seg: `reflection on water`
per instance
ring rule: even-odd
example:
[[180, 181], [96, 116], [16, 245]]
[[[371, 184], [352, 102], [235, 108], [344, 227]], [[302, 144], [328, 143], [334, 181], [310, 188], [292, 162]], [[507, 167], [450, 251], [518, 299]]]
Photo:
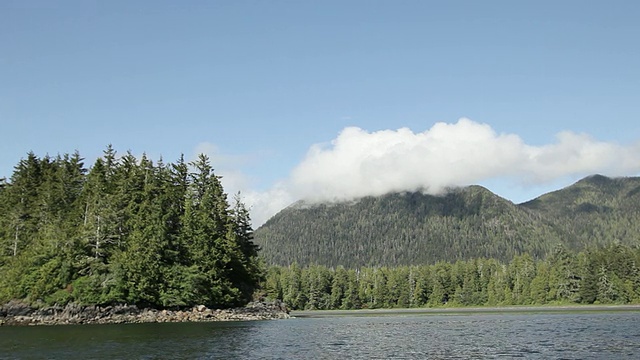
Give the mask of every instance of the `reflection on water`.
[[552, 358], [575, 359], [640, 359], [640, 313], [636, 312], [599, 313], [422, 315], [318, 318], [307, 318], [272, 321], [180, 324], [81, 325], [46, 327], [0, 327], [0, 359], [29, 358], [70, 359], [355, 359], [494, 359], [515, 358], [546, 359]]

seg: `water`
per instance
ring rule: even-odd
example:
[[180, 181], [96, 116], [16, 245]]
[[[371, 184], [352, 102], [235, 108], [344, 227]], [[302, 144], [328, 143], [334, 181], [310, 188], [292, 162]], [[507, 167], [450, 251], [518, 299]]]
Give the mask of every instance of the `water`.
[[540, 359], [640, 359], [640, 312], [613, 312], [579, 313], [483, 314], [434, 315], [350, 316], [245, 322], [106, 325], [83, 325], [40, 327], [0, 327], [0, 359], [30, 359], [35, 358], [58, 359], [220, 359], [504, 359], [515, 358]]

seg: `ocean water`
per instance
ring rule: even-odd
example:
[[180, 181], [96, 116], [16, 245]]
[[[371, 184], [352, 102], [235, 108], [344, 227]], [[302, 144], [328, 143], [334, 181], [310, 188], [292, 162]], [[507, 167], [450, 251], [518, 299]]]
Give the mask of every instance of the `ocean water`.
[[262, 321], [199, 323], [101, 325], [74, 325], [39, 327], [0, 327], [0, 359], [509, 359], [513, 358], [534, 359], [640, 359], [640, 312], [628, 311], [617, 312], [468, 314], [401, 314], [378, 316], [344, 316]]

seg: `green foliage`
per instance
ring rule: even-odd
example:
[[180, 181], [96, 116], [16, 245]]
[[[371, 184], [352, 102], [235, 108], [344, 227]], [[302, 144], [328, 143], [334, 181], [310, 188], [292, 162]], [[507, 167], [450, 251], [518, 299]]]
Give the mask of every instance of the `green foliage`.
[[232, 207], [228, 202], [226, 195], [206, 156], [202, 156], [189, 167], [182, 158], [175, 164], [154, 163], [144, 155], [139, 160], [129, 152], [120, 158], [110, 145], [88, 171], [79, 154], [40, 158], [31, 153], [17, 165], [11, 179], [0, 181], [0, 302], [16, 299], [63, 304], [71, 301], [83, 304], [131, 303], [157, 307], [178, 307], [202, 304], [212, 307], [224, 307], [243, 304], [249, 300], [263, 275], [247, 211], [237, 196]]
[[[513, 258], [509, 263], [502, 263], [495, 259], [474, 259], [452, 263], [441, 262], [431, 265], [387, 267], [363, 267], [358, 269], [332, 268], [316, 265], [301, 267], [295, 264], [286, 267], [276, 266], [269, 267], [265, 281], [268, 297], [282, 300], [293, 309], [354, 309], [465, 306], [481, 306], [612, 303], [621, 304], [640, 303], [639, 290], [640, 274], [634, 266], [640, 259], [640, 249], [616, 244], [603, 248], [591, 248], [576, 254], [559, 247], [548, 258], [536, 260], [526, 253]], [[589, 272], [594, 272], [595, 278], [587, 281]]]
[[[417, 193], [391, 194], [378, 197], [369, 197], [346, 203], [320, 204], [297, 203], [283, 210], [256, 230], [256, 243], [262, 247], [262, 255], [268, 264], [287, 265], [296, 262], [301, 265], [320, 264], [331, 267], [344, 266], [354, 267], [432, 264], [438, 261], [452, 262], [477, 258], [492, 258], [507, 262], [519, 255], [527, 253], [534, 259], [540, 259], [554, 252], [557, 245], [562, 244], [567, 250], [578, 251], [590, 246], [605, 246], [616, 241], [630, 246], [640, 245], [640, 178], [626, 178], [612, 179], [601, 176], [592, 176], [564, 189], [544, 195], [527, 203], [516, 205], [479, 186], [454, 189], [439, 197]], [[560, 297], [565, 298], [569, 293], [561, 293]], [[521, 296], [517, 287], [515, 297]]]

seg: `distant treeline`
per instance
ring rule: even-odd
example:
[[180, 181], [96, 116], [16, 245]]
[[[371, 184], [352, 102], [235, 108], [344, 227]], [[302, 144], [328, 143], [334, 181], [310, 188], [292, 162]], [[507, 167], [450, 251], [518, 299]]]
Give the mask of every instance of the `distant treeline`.
[[528, 254], [515, 256], [508, 264], [494, 259], [478, 259], [453, 262], [439, 262], [433, 265], [388, 267], [365, 267], [357, 269], [348, 269], [341, 266], [334, 268], [316, 265], [301, 267], [295, 264], [286, 267], [276, 266], [269, 268], [262, 288], [268, 297], [282, 300], [293, 309], [355, 309], [457, 306], [482, 306], [563, 304], [567, 303], [586, 304], [624, 304], [640, 302], [640, 249], [618, 244], [614, 244], [607, 247], [590, 249], [575, 253], [560, 245], [544, 260], [536, 260]]
[[51, 304], [73, 302], [84, 304], [126, 303], [157, 307], [176, 307], [202, 304], [212, 307], [226, 307], [241, 304], [249, 300], [263, 274], [252, 239], [252, 232], [248, 211], [238, 199], [231, 205], [206, 156], [202, 155], [189, 165], [182, 158], [174, 164], [154, 163], [144, 155], [139, 159], [128, 153], [119, 157], [110, 145], [90, 169], [86, 169], [79, 154], [40, 158], [32, 153], [18, 163], [10, 179], [0, 179], [0, 303], [15, 299]]

